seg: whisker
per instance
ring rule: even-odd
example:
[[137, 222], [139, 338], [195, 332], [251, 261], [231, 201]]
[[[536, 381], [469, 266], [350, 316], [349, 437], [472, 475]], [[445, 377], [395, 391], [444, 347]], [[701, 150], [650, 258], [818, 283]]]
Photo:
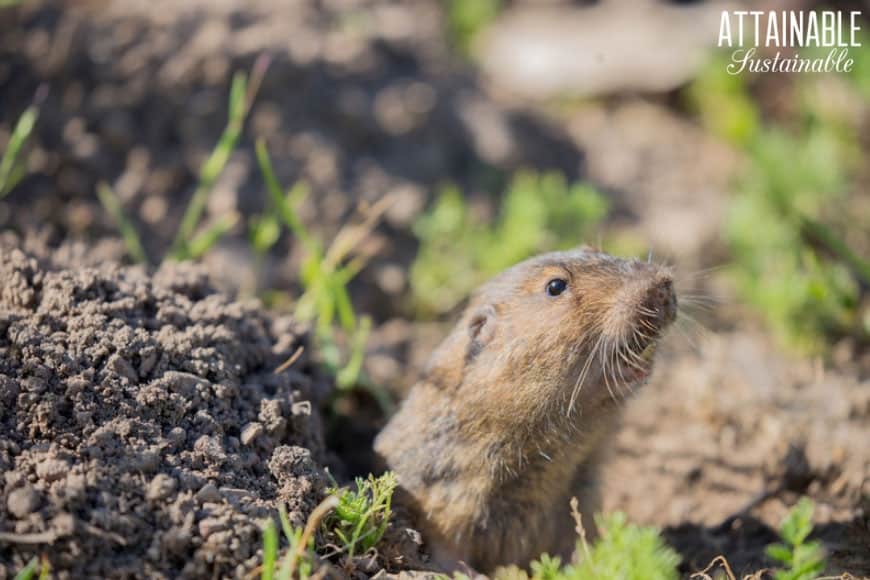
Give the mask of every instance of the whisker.
[[705, 337], [704, 332], [697, 332], [697, 330], [693, 333], [688, 326], [690, 322], [684, 313], [678, 313], [677, 319], [674, 325], [677, 330], [686, 340], [689, 345], [696, 354], [700, 354], [701, 350], [700, 342]]
[[[618, 388], [619, 393], [622, 397], [623, 401], [625, 401], [627, 396], [624, 393], [623, 387], [627, 382], [625, 378], [620, 360], [617, 356], [621, 350], [621, 346], [619, 340], [614, 340], [612, 349], [613, 367], [614, 371], [613, 374], [614, 382]], [[621, 380], [617, 380], [616, 375], [617, 370], [619, 373]]]
[[692, 324], [699, 330], [702, 337], [707, 335], [709, 331], [706, 326], [693, 317], [687, 313], [683, 311], [677, 311], [677, 320], [684, 320]]
[[609, 378], [608, 367], [607, 363], [609, 358], [610, 358], [609, 349], [606, 344], [605, 349], [605, 353], [603, 365], [603, 373], [605, 380], [605, 384], [609, 394], [610, 394], [612, 400], [616, 403], [619, 403], [610, 385]]
[[570, 397], [567, 415], [570, 416], [574, 409], [574, 405], [581, 389], [587, 377], [593, 361], [596, 357], [604, 336], [603, 334], [599, 334], [599, 337], [586, 360]]
[[724, 269], [729, 266], [727, 264], [722, 264], [710, 267], [683, 274], [681, 272], [679, 278], [682, 280], [695, 280], [707, 277], [714, 273]]

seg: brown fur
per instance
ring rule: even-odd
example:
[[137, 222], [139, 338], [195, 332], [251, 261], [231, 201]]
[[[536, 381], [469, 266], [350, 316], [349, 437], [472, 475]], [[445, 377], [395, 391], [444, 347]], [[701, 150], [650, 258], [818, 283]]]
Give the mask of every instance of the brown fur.
[[[376, 441], [376, 450], [399, 477], [401, 497], [417, 513], [419, 525], [437, 563], [449, 570], [462, 561], [484, 572], [505, 564], [525, 565], [543, 552], [569, 557], [576, 540], [568, 505], [571, 497], [577, 495], [585, 519], [598, 508], [596, 471], [605, 445], [616, 426], [620, 400], [647, 375], [650, 363], [637, 357], [674, 318], [676, 305], [669, 271], [653, 264], [616, 258], [585, 248], [539, 256], [510, 268], [477, 291], [454, 330], [434, 352], [422, 378]], [[567, 290], [557, 297], [546, 294], [547, 282], [556, 277], [568, 281]]]

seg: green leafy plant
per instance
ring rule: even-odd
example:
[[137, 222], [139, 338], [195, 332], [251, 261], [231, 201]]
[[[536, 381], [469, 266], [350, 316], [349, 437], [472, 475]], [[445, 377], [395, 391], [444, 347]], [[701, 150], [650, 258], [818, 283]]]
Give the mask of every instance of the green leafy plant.
[[783, 520], [779, 531], [782, 542], [769, 545], [766, 550], [768, 556], [785, 567], [776, 571], [774, 575], [776, 580], [811, 580], [818, 577], [826, 567], [825, 553], [819, 541], [806, 541], [813, 529], [812, 522], [812, 517], [814, 510], [814, 503], [808, 498], [802, 498], [789, 512]]
[[[545, 554], [530, 564], [532, 580], [593, 580], [607, 578], [617, 578], [625, 580], [671, 580], [679, 577], [677, 567], [680, 561], [679, 555], [663, 541], [657, 529], [630, 524], [624, 514], [618, 512], [605, 516], [596, 516], [596, 523], [601, 532], [600, 538], [591, 548], [587, 543], [580, 527], [581, 534], [578, 540], [575, 555], [579, 561], [563, 564], [560, 558]], [[494, 577], [498, 580], [521, 580], [529, 578], [528, 574], [514, 567], [498, 569]], [[575, 519], [579, 517], [575, 510]]]
[[391, 472], [387, 472], [379, 477], [357, 478], [355, 482], [355, 490], [334, 488], [329, 491], [339, 499], [336, 508], [324, 519], [323, 532], [328, 538], [334, 539], [336, 544], [351, 558], [364, 553], [376, 546], [383, 536], [388, 526], [392, 514], [391, 507], [392, 497], [397, 485], [396, 476]]
[[430, 316], [445, 313], [453, 308], [484, 280], [512, 265], [538, 252], [573, 247], [582, 242], [607, 213], [606, 199], [592, 187], [585, 184], [568, 185], [562, 176], [556, 173], [519, 172], [514, 178], [504, 198], [500, 213], [493, 223], [487, 223], [475, 218], [458, 188], [450, 187], [443, 190], [430, 210], [417, 221], [414, 230], [420, 241], [420, 249], [411, 269], [410, 281], [416, 307], [421, 314]]
[[[275, 175], [265, 143], [260, 140], [256, 146], [257, 158], [269, 193], [270, 207], [257, 223], [257, 235], [264, 238], [263, 247], [272, 239], [271, 225], [263, 225], [272, 220], [283, 223], [302, 245], [307, 253], [300, 270], [300, 278], [304, 290], [295, 307], [295, 313], [301, 320], [313, 322], [321, 354], [327, 367], [332, 370], [340, 389], [348, 389], [364, 381], [361, 371], [366, 342], [371, 329], [371, 319], [367, 316], [358, 317], [355, 313], [347, 286], [365, 265], [367, 258], [357, 253], [356, 248], [372, 231], [386, 207], [385, 202], [371, 208], [361, 224], [343, 227], [327, 248], [308, 230], [299, 218], [297, 209], [309, 192], [303, 183], [298, 183], [286, 193]], [[338, 329], [343, 332], [347, 349], [340, 348]]]
[[[233, 77], [229, 95], [228, 122], [217, 144], [200, 169], [197, 185], [184, 213], [168, 254], [169, 258], [176, 260], [197, 259], [210, 250], [218, 240], [234, 227], [238, 219], [235, 214], [227, 214], [219, 217], [201, 232], [202, 218], [208, 199], [218, 178], [222, 173], [238, 143], [248, 114], [258, 91], [268, 65], [268, 59], [261, 57], [254, 65], [250, 78], [244, 72], [237, 72]], [[98, 196], [103, 206], [119, 227], [129, 254], [137, 262], [147, 262], [140, 236], [132, 223], [124, 214], [121, 202], [116, 193], [105, 183], [98, 185]]]
[[38, 116], [38, 110], [34, 105], [24, 111], [19, 118], [14, 128], [0, 162], [0, 199], [9, 194], [25, 175], [27, 169], [26, 160], [22, 157], [22, 152], [35, 126]]

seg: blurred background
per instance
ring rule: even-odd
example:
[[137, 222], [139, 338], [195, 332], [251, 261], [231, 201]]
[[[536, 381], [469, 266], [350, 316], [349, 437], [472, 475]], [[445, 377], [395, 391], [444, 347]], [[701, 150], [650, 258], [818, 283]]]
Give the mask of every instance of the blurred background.
[[[534, 253], [590, 243], [618, 255], [652, 256], [677, 267], [683, 312], [650, 385], [630, 404], [606, 474], [605, 508], [625, 510], [634, 521], [659, 525], [696, 570], [724, 550], [738, 569], [764, 564], [763, 550], [781, 516], [800, 494], [815, 499], [819, 533], [832, 547], [832, 564], [855, 573], [870, 573], [870, 450], [870, 66], [870, 6], [865, 2], [564, 1], [556, 0], [189, 0], [0, 0], [0, 237], [70, 265], [198, 259], [222, 288], [311, 322], [322, 360], [335, 374], [340, 394], [333, 403], [331, 445], [354, 474], [371, 470], [370, 442], [474, 287], [491, 275]], [[715, 49], [722, 9], [791, 10], [862, 10], [862, 47], [849, 49], [855, 64], [850, 73], [728, 75], [729, 53]]]

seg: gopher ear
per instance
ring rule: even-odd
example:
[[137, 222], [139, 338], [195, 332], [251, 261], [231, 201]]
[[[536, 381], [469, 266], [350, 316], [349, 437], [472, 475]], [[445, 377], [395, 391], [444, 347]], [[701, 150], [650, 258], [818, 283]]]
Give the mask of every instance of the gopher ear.
[[468, 327], [470, 340], [466, 356], [466, 360], [470, 360], [476, 357], [483, 348], [490, 343], [494, 336], [497, 322], [496, 317], [496, 310], [492, 305], [486, 304], [476, 309], [472, 315]]

